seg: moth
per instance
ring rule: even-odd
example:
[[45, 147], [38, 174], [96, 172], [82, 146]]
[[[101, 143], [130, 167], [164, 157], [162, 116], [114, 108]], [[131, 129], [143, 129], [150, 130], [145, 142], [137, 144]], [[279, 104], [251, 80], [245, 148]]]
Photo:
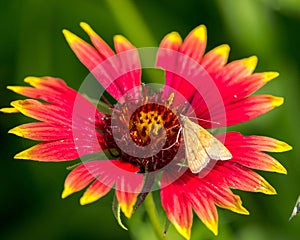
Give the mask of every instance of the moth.
[[183, 140], [184, 140], [185, 148], [186, 159], [188, 164], [188, 166], [192, 173], [199, 173], [207, 166], [211, 159], [216, 160], [228, 160], [232, 158], [232, 155], [228, 149], [216, 138], [205, 129], [199, 125], [190, 120], [188, 117], [181, 114], [180, 116], [180, 120], [182, 124]]

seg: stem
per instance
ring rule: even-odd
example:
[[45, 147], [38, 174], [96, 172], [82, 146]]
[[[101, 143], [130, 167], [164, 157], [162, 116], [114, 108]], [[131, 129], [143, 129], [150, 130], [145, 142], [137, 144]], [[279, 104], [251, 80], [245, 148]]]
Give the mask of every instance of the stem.
[[158, 240], [165, 240], [165, 236], [164, 235], [162, 227], [161, 229], [161, 224], [159, 220], [156, 207], [154, 202], [153, 197], [151, 192], [150, 191], [144, 202], [144, 205], [149, 218], [151, 224], [154, 231], [156, 235]]

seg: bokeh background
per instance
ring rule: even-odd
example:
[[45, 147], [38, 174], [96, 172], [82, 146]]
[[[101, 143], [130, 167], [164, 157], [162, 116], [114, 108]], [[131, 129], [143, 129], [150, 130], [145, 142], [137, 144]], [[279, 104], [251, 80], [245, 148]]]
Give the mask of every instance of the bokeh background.
[[[300, 191], [299, 183], [300, 179], [300, 143], [299, 138], [300, 104], [300, 2], [296, 0], [205, 0], [201, 1], [161, 0], [142, 1], [134, 0], [77, 0], [49, 1], [29, 0], [1, 0], [0, 5], [0, 23], [1, 27], [0, 48], [0, 107], [8, 106], [9, 102], [20, 97], [6, 90], [5, 85], [22, 85], [24, 77], [31, 75], [36, 76], [50, 75], [60, 77], [66, 80], [70, 86], [77, 88], [88, 73], [69, 48], [63, 37], [61, 30], [66, 27], [87, 40], [86, 36], [79, 26], [79, 21], [87, 21], [112, 47], [112, 37], [116, 34], [123, 34], [138, 47], [157, 46], [164, 35], [172, 31], [177, 31], [184, 37], [191, 30], [200, 24], [205, 24], [208, 29], [208, 49], [227, 42], [231, 47], [230, 60], [256, 55], [259, 57], [257, 71], [279, 71], [281, 76], [259, 91], [285, 97], [285, 104], [265, 115], [235, 128], [246, 134], [258, 134], [270, 136], [286, 141], [295, 148], [291, 152], [273, 155], [288, 169], [288, 175], [261, 173], [277, 189], [278, 194], [274, 196], [234, 191], [241, 195], [244, 205], [250, 212], [250, 216], [242, 216], [219, 208], [219, 234], [216, 238], [195, 216], [191, 239], [206, 240], [210, 239], [259, 240], [271, 239], [276, 240], [297, 240], [300, 235], [300, 216], [287, 222]], [[125, 232], [117, 224], [111, 211], [112, 193], [92, 205], [79, 206], [80, 193], [75, 194], [64, 200], [60, 198], [69, 163], [41, 163], [30, 161], [14, 160], [13, 155], [35, 143], [7, 134], [8, 129], [29, 120], [22, 116], [0, 114], [1, 166], [0, 181], [1, 187], [0, 210], [1, 214], [0, 239], [11, 240], [29, 239], [64, 240], [155, 239], [142, 207], [130, 221], [125, 221], [131, 230]], [[168, 239], [182, 239], [171, 226], [167, 235]], [[164, 222], [162, 210], [160, 219]]]

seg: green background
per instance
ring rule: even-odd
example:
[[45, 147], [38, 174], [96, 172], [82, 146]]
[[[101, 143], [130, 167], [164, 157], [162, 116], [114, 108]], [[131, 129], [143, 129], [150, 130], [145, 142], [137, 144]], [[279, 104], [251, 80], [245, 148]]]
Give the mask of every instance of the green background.
[[[66, 28], [87, 39], [84, 33], [79, 26], [79, 22], [86, 21], [112, 46], [112, 35], [123, 34], [137, 47], [157, 46], [164, 35], [172, 31], [178, 31], [184, 38], [192, 28], [204, 23], [208, 29], [208, 50], [220, 44], [227, 43], [231, 46], [230, 60], [256, 55], [259, 59], [257, 71], [279, 71], [281, 76], [263, 88], [261, 92], [285, 97], [285, 104], [267, 114], [235, 128], [245, 134], [255, 134], [271, 136], [287, 142], [295, 147], [293, 151], [282, 154], [272, 154], [288, 169], [288, 175], [261, 173], [278, 191], [278, 195], [272, 196], [255, 193], [234, 192], [241, 195], [244, 205], [250, 212], [250, 216], [243, 216], [219, 208], [219, 234], [216, 238], [195, 216], [191, 239], [222, 239], [251, 240], [280, 239], [297, 240], [300, 235], [300, 216], [287, 222], [300, 191], [299, 127], [300, 117], [299, 105], [300, 91], [299, 71], [300, 67], [300, 2], [296, 0], [222, 0], [205, 1], [155, 0], [150, 1], [116, 0], [96, 1], [98, 0], [74, 1], [2, 0], [0, 4], [0, 22], [1, 26], [0, 51], [0, 107], [7, 107], [10, 101], [21, 98], [5, 89], [5, 85], [23, 85], [23, 78], [27, 76], [40, 76], [49, 75], [63, 78], [70, 86], [77, 88], [88, 73], [86, 69], [77, 59], [69, 48], [60, 30]], [[109, 239], [153, 239], [154, 235], [145, 217], [143, 208], [129, 221], [124, 222], [131, 229], [125, 232], [117, 224], [111, 212], [112, 193], [92, 205], [79, 206], [80, 193], [75, 194], [64, 200], [60, 196], [69, 163], [41, 163], [30, 161], [14, 160], [13, 155], [34, 143], [6, 133], [9, 129], [29, 120], [22, 116], [1, 114], [0, 118], [1, 152], [1, 171], [0, 175], [1, 193], [0, 204], [1, 212], [0, 239], [14, 240], [25, 239], [65, 240], [70, 239], [80, 240]], [[171, 226], [167, 235], [168, 239], [182, 239]], [[162, 222], [164, 221], [163, 214], [160, 209]]]

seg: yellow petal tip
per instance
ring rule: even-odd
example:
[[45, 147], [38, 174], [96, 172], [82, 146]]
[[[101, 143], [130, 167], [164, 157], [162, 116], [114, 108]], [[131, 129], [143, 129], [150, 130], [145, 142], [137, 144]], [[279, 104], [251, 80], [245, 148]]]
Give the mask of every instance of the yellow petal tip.
[[120, 42], [121, 43], [128, 42], [128, 41], [124, 36], [120, 35], [115, 35], [114, 37], [114, 41]]
[[223, 44], [219, 46], [214, 49], [214, 52], [218, 54], [219, 55], [224, 56], [228, 56], [230, 50], [230, 46], [226, 44]]
[[248, 215], [249, 215], [249, 211], [244, 207], [243, 207], [241, 198], [238, 196], [237, 195], [235, 204], [228, 207], [229, 206], [222, 206], [230, 210], [239, 214]]
[[29, 150], [28, 148], [27, 150], [25, 150], [19, 153], [14, 156], [14, 159], [18, 159], [29, 160], [31, 159], [30, 156], [28, 149]]
[[64, 35], [66, 40], [69, 44], [73, 44], [75, 42], [81, 41], [81, 39], [77, 36], [68, 30], [64, 29], [62, 31]]
[[275, 77], [276, 79], [279, 75], [279, 73], [277, 72], [265, 72], [263, 75], [263, 79], [266, 83], [274, 79]]
[[121, 209], [124, 214], [128, 219], [131, 218], [132, 214], [133, 214], [133, 210], [134, 202], [129, 204], [124, 203], [120, 203], [119, 201], [120, 207]]
[[256, 67], [258, 60], [257, 56], [251, 56], [251, 57], [244, 59], [243, 58], [243, 62], [247, 69], [252, 70], [250, 71], [254, 71]]
[[12, 92], [14, 88], [19, 87], [20, 86], [7, 86], [5, 87], [9, 90], [12, 90]]
[[93, 202], [94, 202], [100, 198], [97, 196], [95, 196], [90, 194], [84, 193], [82, 197], [80, 199], [80, 204], [83, 205], [89, 204]]
[[172, 32], [168, 34], [166, 35], [168, 36], [166, 36], [169, 41], [175, 43], [181, 43], [182, 41], [181, 37], [178, 32]]
[[65, 36], [70, 34], [71, 32], [69, 30], [65, 29], [63, 29], [62, 32], [64, 35]]
[[26, 102], [30, 101], [28, 100], [16, 100], [12, 102], [11, 101], [11, 106], [12, 106], [17, 109], [20, 110], [21, 110], [24, 104], [26, 104]]
[[24, 137], [23, 131], [18, 127], [16, 127], [14, 128], [9, 130], [8, 133], [16, 135], [22, 137]]
[[231, 208], [229, 209], [239, 214], [245, 215], [249, 215], [249, 211], [244, 207], [242, 206], [242, 202], [240, 201], [239, 203], [234, 206], [234, 208]]
[[274, 97], [273, 95], [272, 99], [272, 103], [273, 107], [277, 107], [281, 106], [284, 102], [284, 98], [282, 97]]
[[24, 88], [20, 86], [8, 86], [6, 87], [9, 91], [10, 90], [14, 92], [18, 92], [22, 89]]
[[193, 31], [194, 36], [199, 39], [205, 41], [206, 41], [207, 35], [206, 27], [203, 25], [199, 25], [201, 26], [196, 27]]
[[80, 26], [87, 34], [91, 36], [93, 35], [97, 35], [94, 31], [90, 26], [90, 25], [84, 22], [82, 22], [81, 21]]
[[218, 227], [210, 229], [216, 237], [218, 234]]
[[238, 212], [239, 214], [248, 215], [250, 214], [248, 210], [244, 207], [242, 206], [241, 205], [239, 210], [241, 211]]
[[65, 187], [62, 193], [61, 198], [64, 199], [70, 195], [74, 192], [70, 187], [66, 186]]
[[270, 168], [270, 171], [282, 174], [285, 174], [286, 176], [287, 172], [287, 171], [284, 166], [283, 166], [277, 161], [275, 161]]
[[37, 77], [29, 76], [25, 78], [24, 81], [24, 82], [28, 83], [33, 86], [34, 86], [38, 83], [41, 82], [41, 78]]
[[203, 222], [208, 229], [216, 236], [218, 235], [218, 220], [215, 221], [214, 219], [210, 219], [209, 221], [202, 219]]
[[179, 224], [173, 223], [178, 232], [187, 240], [191, 239], [190, 238], [191, 233], [191, 229], [189, 228], [180, 226]]
[[84, 196], [83, 195], [80, 199], [80, 205], [86, 205], [86, 204], [90, 203], [86, 197]]
[[282, 152], [289, 151], [293, 149], [293, 147], [286, 143], [282, 141], [277, 141], [276, 147], [274, 152]]
[[85, 30], [86, 29], [90, 29], [91, 28], [90, 25], [85, 22], [80, 22], [80, 27], [84, 29]]
[[261, 186], [260, 190], [259, 188], [260, 192], [261, 192], [265, 194], [272, 195], [276, 195], [277, 193], [277, 192], [274, 187], [270, 185], [266, 180]]
[[19, 111], [17, 109], [8, 107], [6, 108], [2, 108], [1, 107], [0, 112], [7, 113], [19, 113]]

